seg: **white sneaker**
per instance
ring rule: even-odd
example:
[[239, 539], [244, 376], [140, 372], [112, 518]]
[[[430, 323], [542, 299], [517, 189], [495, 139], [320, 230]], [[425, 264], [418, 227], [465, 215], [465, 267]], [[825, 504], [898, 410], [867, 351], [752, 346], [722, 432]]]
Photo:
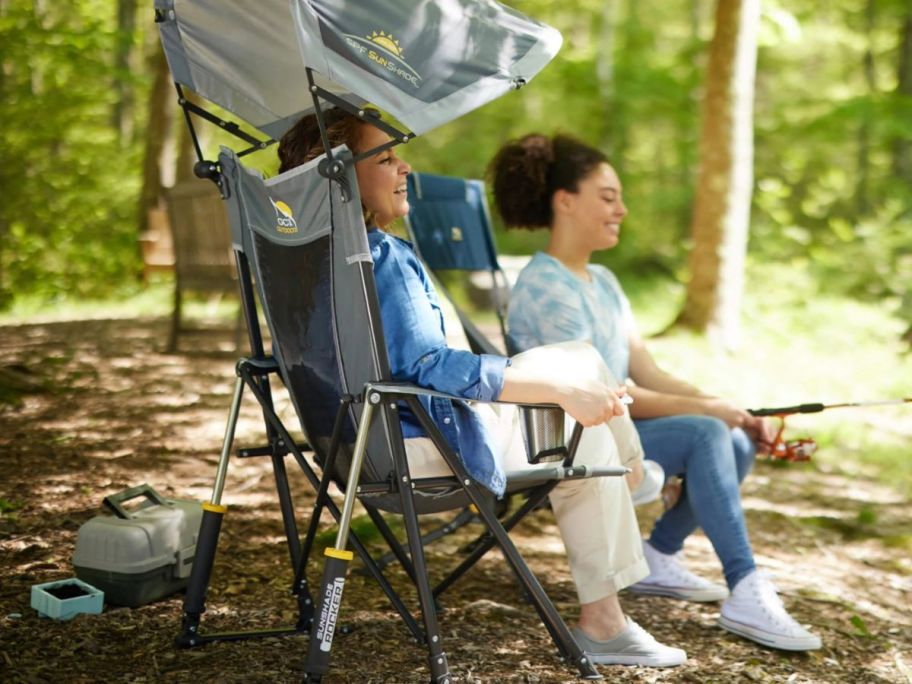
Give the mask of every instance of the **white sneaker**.
[[665, 482], [665, 472], [661, 465], [657, 462], [650, 460], [644, 460], [642, 465], [644, 473], [643, 479], [637, 488], [631, 494], [632, 501], [635, 506], [643, 505], [659, 499]]
[[683, 649], [670, 647], [660, 643], [633, 620], [627, 617], [627, 627], [615, 637], [607, 641], [599, 641], [592, 639], [577, 627], [571, 631], [575, 639], [592, 663], [606, 665], [616, 664], [623, 665], [639, 665], [653, 667], [673, 667], [684, 663], [688, 659]]
[[681, 565], [676, 555], [663, 554], [654, 548], [645, 540], [643, 546], [644, 555], [650, 570], [650, 576], [628, 587], [630, 591], [641, 594], [665, 596], [695, 602], [709, 602], [723, 600], [728, 596], [727, 588], [704, 579], [694, 574]]
[[821, 648], [821, 639], [806, 629], [788, 614], [773, 584], [761, 573], [754, 571], [740, 580], [734, 588], [730, 597], [723, 603], [719, 623], [723, 628], [733, 633], [764, 645], [783, 650], [796, 651], [816, 650]]

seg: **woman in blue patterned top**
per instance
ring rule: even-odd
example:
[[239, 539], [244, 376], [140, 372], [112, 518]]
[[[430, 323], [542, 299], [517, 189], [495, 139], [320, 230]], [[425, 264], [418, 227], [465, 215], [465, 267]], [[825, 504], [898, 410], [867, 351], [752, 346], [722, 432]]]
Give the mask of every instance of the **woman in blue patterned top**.
[[[571, 340], [591, 342], [616, 378], [629, 382], [629, 392], [634, 400], [630, 410], [647, 458], [658, 462], [669, 476], [684, 476], [684, 489], [678, 502], [660, 517], [643, 547], [651, 575], [631, 587], [633, 591], [696, 601], [724, 601], [719, 624], [727, 630], [769, 646], [800, 651], [820, 648], [821, 640], [794, 620], [786, 611], [772, 584], [756, 569], [740, 500], [739, 485], [751, 468], [757, 444], [769, 443], [772, 436], [769, 425], [728, 401], [706, 394], [659, 368], [638, 333], [631, 308], [617, 278], [605, 267], [590, 263], [592, 252], [616, 247], [626, 212], [619, 178], [602, 153], [570, 137], [532, 134], [503, 145], [490, 166], [497, 209], [508, 227], [551, 229], [547, 250], [537, 253], [521, 273], [510, 297], [508, 332], [519, 350]], [[690, 573], [677, 559], [686, 539], [699, 526], [705, 531], [722, 563], [727, 589]]]
[[[382, 229], [408, 212], [406, 177], [411, 168], [390, 148], [357, 162], [355, 167], [369, 240], [382, 321], [393, 380], [410, 382], [469, 400], [559, 404], [568, 415], [585, 426], [575, 462], [592, 466], [621, 463], [642, 472], [642, 452], [633, 430], [629, 431], [632, 444], [620, 448], [607, 424], [613, 417], [627, 415], [619, 398], [622, 393], [592, 346], [572, 341], [509, 358], [493, 355], [480, 355], [447, 346], [440, 299], [410, 245]], [[601, 477], [560, 482], [549, 496], [564, 542], [580, 602], [579, 622], [573, 634], [595, 664], [674, 666], [687, 660], [683, 650], [664, 646], [623, 614], [616, 593], [648, 575], [628, 487], [622, 477]], [[425, 408], [475, 479], [498, 495], [504, 492], [504, 470], [528, 468], [516, 407], [510, 404], [470, 403], [438, 398], [425, 400]], [[410, 414], [401, 416], [411, 477], [429, 477], [452, 474], [438, 450]], [[345, 144], [356, 154], [377, 148], [390, 139], [374, 126], [334, 109], [327, 116], [327, 134], [331, 145]], [[283, 173], [322, 154], [323, 148], [316, 120], [312, 115], [302, 119], [285, 134], [278, 148]]]

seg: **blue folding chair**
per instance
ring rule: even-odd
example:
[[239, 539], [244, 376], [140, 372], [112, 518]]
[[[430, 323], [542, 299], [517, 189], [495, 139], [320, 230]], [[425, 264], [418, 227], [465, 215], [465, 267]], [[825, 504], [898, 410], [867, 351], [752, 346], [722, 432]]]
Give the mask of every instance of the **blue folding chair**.
[[[491, 220], [486, 199], [484, 182], [476, 180], [442, 176], [425, 173], [411, 173], [408, 178], [408, 194], [410, 209], [406, 222], [411, 239], [419, 256], [430, 270], [439, 278], [443, 272], [487, 272], [491, 277], [490, 302], [499, 322], [504, 348], [510, 356], [517, 351], [510, 342], [506, 325], [507, 309], [509, 298], [509, 283], [498, 261]], [[501, 353], [456, 304], [451, 293], [441, 284], [441, 289], [454, 306], [474, 353]]]

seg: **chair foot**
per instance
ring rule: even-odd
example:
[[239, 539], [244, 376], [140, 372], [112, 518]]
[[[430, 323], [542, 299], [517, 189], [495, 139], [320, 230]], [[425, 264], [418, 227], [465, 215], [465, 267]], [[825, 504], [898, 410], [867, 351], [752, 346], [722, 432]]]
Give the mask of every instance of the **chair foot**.
[[453, 679], [448, 667], [447, 658], [445, 652], [441, 652], [437, 655], [430, 655], [429, 661], [432, 677], [430, 681], [433, 684], [451, 684]]

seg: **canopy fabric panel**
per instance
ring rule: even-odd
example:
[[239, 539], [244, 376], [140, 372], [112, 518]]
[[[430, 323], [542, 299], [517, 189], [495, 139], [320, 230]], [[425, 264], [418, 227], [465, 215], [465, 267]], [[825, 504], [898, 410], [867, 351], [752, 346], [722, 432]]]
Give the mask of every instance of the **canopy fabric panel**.
[[302, 115], [313, 109], [304, 68], [312, 68], [318, 85], [358, 106], [369, 100], [392, 115], [417, 135], [471, 111], [534, 77], [554, 56], [562, 43], [558, 31], [491, 0], [389, 0], [373, 3], [356, 0], [258, 0], [254, 2], [226, 2], [222, 0], [154, 0], [162, 20], [159, 25], [163, 44], [175, 80], [275, 138]]
[[[174, 80], [228, 111], [272, 137], [279, 137], [302, 115], [312, 110], [312, 101], [299, 49], [298, 37], [289, 0], [258, 0], [251, 2], [216, 0], [155, 0], [155, 8], [162, 11], [163, 19], [159, 24], [161, 40]], [[317, 85], [344, 97], [356, 105], [362, 102], [339, 86], [315, 74]]]

